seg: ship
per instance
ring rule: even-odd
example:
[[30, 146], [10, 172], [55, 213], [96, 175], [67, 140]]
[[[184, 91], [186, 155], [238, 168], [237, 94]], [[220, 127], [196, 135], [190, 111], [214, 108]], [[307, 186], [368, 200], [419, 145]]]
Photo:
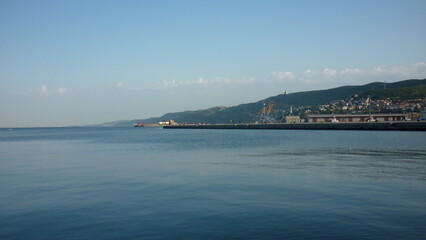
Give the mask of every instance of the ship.
[[135, 127], [144, 127], [144, 124], [141, 122], [137, 122], [139, 123], [135, 123], [134, 126]]

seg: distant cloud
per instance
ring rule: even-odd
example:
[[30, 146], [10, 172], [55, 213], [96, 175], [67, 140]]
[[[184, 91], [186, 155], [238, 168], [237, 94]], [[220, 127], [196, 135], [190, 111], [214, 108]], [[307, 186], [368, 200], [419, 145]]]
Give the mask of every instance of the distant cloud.
[[174, 79], [173, 79], [169, 81], [166, 80], [162, 82], [162, 86], [167, 88], [168, 87], [177, 87], [178, 85], [177, 81]]
[[273, 77], [275, 77], [279, 79], [293, 79], [295, 77], [293, 73], [287, 71], [285, 72], [274, 72], [272, 73]]
[[[172, 90], [173, 93], [180, 92], [184, 92], [187, 94], [213, 92], [217, 89], [225, 90], [229, 92], [244, 91], [254, 92], [265, 91], [274, 91], [285, 88], [286, 91], [291, 91], [310, 90], [328, 88], [346, 85], [359, 85], [376, 81], [383, 81], [390, 82], [414, 78], [426, 78], [426, 62], [413, 63], [415, 64], [395, 66], [378, 66], [364, 69], [352, 67], [341, 69], [337, 69], [330, 67], [326, 67], [322, 69], [307, 69], [301, 72], [281, 71], [272, 72], [271, 75], [263, 77], [247, 77], [241, 78], [217, 77], [211, 78], [199, 77], [194, 79], [184, 80], [174, 79], [148, 83], [138, 82], [118, 82], [115, 87], [129, 91], [155, 91]], [[47, 95], [52, 92], [45, 86], [37, 89], [38, 94]], [[58, 90], [57, 93], [62, 93], [66, 90]]]
[[232, 84], [240, 84], [252, 82], [254, 81], [254, 78], [247, 78], [239, 79], [239, 80], [223, 77], [218, 77], [210, 79], [205, 79], [207, 78], [200, 77], [200, 78], [192, 80], [187, 80], [179, 81], [175, 79], [162, 81], [161, 86], [165, 88], [172, 87], [196, 86], [222, 86]]
[[67, 90], [64, 88], [58, 88], [57, 91], [59, 94], [64, 94]]
[[27, 90], [27, 94], [30, 94], [41, 97], [47, 97], [53, 94], [59, 94], [59, 95], [63, 94], [67, 92], [67, 90], [66, 88], [62, 88], [50, 89], [45, 85], [41, 85], [43, 86], [33, 89], [31, 89]]
[[37, 88], [36, 87], [35, 92], [38, 94], [42, 96], [47, 96], [49, 95], [49, 91], [47, 87], [47, 86], [44, 85], [39, 88]]
[[324, 68], [323, 70], [319, 71], [314, 71], [309, 69], [305, 70], [301, 76], [297, 79], [301, 82], [307, 83], [311, 83], [328, 82], [332, 81], [336, 78], [337, 74], [337, 70], [332, 69], [328, 68]]
[[323, 71], [324, 75], [330, 77], [335, 77], [337, 72], [337, 71], [333, 69], [325, 68]]
[[343, 75], [347, 75], [358, 74], [364, 71], [360, 70], [362, 69], [354, 68], [347, 68], [345, 69], [340, 71], [340, 74]]
[[408, 66], [395, 66], [385, 70], [388, 71], [392, 74], [397, 75], [402, 77], [413, 78], [424, 78], [426, 75], [426, 63], [424, 62], [418, 62], [420, 63], [415, 63]]
[[125, 84], [122, 82], [118, 82], [116, 85], [117, 88], [121, 88], [125, 87]]
[[408, 79], [413, 78], [426, 78], [426, 62], [420, 62], [404, 66], [393, 66], [389, 67], [383, 66], [377, 66], [370, 69], [348, 68], [339, 71], [334, 69], [329, 68], [325, 68], [321, 71], [313, 71], [309, 69], [305, 70], [297, 80], [301, 82], [308, 83], [323, 83], [337, 81], [345, 83], [363, 83], [375, 81], [392, 81]]
[[373, 68], [369, 70], [353, 69], [346, 69], [340, 73], [343, 75], [360, 75], [373, 76], [377, 77], [378, 76], [387, 77], [410, 78], [422, 78], [426, 77], [426, 62], [420, 62], [404, 66], [394, 66], [390, 67], [378, 66]]

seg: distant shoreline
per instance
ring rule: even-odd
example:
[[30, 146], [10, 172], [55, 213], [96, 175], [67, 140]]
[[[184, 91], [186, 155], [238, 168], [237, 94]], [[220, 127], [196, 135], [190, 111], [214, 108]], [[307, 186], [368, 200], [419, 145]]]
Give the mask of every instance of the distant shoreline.
[[281, 130], [370, 130], [405, 131], [426, 131], [426, 121], [414, 121], [412, 122], [372, 122], [348, 123], [344, 122], [336, 123], [282, 123], [260, 124], [197, 124], [185, 125], [163, 126], [164, 129], [267, 129], [274, 130], [272, 129]]

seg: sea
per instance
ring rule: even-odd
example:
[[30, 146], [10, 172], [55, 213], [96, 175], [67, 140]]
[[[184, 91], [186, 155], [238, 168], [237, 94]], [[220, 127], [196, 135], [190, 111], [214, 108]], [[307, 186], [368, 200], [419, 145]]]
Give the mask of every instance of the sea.
[[315, 130], [204, 130], [118, 127], [71, 127], [67, 128], [28, 128], [0, 129], [0, 240], [125, 239], [376, 239], [426, 239], [426, 132]]

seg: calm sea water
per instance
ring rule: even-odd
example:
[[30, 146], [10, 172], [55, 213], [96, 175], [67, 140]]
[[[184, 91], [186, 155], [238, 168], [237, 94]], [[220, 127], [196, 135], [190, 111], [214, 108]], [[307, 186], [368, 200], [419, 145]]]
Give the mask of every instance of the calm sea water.
[[422, 132], [263, 130], [180, 130], [152, 128], [39, 128], [35, 129], [0, 129], [0, 239], [241, 239], [426, 239], [426, 133]]

